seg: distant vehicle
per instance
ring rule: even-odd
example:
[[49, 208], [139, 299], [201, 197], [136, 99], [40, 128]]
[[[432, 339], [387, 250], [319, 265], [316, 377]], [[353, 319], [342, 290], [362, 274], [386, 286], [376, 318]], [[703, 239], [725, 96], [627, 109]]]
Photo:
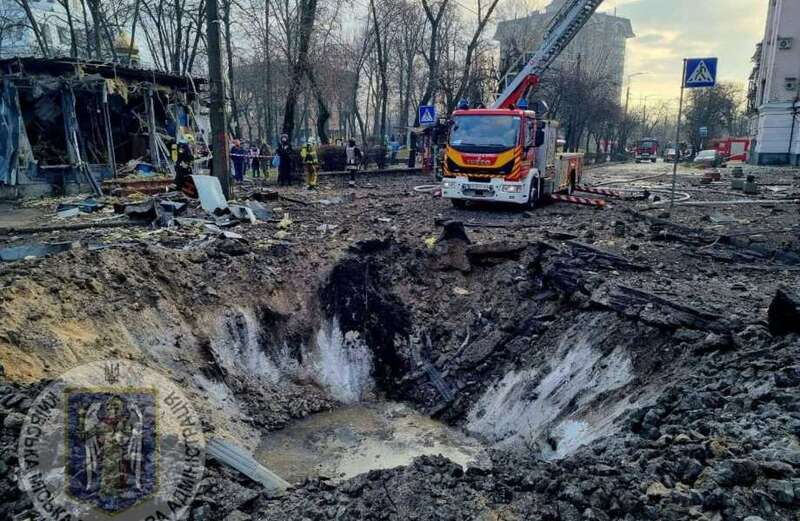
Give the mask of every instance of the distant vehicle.
[[445, 149], [443, 167], [442, 195], [458, 208], [466, 207], [466, 201], [488, 201], [513, 203], [533, 208], [536, 203], [552, 194], [571, 193], [582, 180], [584, 154], [559, 152], [556, 143], [558, 128], [557, 122], [538, 119], [536, 112], [518, 108], [514, 109], [460, 109], [453, 112], [450, 139]]
[[666, 162], [674, 162], [676, 158], [677, 154], [677, 153], [676, 149], [672, 148], [671, 148], [666, 151], [665, 158]]
[[751, 139], [747, 137], [743, 137], [739, 138], [735, 137], [730, 137], [712, 141], [712, 145], [729, 161], [740, 161], [747, 162], [749, 158], [751, 144]]
[[657, 140], [652, 138], [646, 138], [641, 140], [637, 143], [634, 155], [636, 163], [645, 162], [649, 161], [654, 163], [657, 161], [659, 144]]
[[712, 149], [704, 150], [697, 154], [693, 162], [696, 166], [705, 167], [718, 167], [725, 166], [725, 158], [718, 150]]

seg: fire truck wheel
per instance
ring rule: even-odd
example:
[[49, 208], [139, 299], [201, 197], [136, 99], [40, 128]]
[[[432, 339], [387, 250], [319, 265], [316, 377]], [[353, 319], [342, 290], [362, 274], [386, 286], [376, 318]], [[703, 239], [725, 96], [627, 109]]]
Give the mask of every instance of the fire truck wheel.
[[466, 202], [465, 200], [457, 199], [451, 199], [452, 204], [455, 208], [460, 209], [465, 209], [466, 207]]
[[525, 206], [526, 209], [530, 210], [534, 209], [538, 201], [539, 192], [538, 187], [538, 180], [534, 180], [531, 185], [529, 196], [529, 200]]

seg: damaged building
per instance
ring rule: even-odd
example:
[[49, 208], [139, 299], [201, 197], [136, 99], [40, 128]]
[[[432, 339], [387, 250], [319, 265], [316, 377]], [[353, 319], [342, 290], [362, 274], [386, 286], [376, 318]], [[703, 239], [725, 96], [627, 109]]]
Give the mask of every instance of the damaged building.
[[171, 173], [175, 144], [182, 142], [196, 143], [202, 147], [208, 134], [208, 122], [202, 108], [205, 80], [107, 64], [81, 62], [67, 59], [14, 58], [0, 61], [0, 186], [0, 199], [8, 199], [87, 192], [100, 193], [103, 180], [138, 173]]

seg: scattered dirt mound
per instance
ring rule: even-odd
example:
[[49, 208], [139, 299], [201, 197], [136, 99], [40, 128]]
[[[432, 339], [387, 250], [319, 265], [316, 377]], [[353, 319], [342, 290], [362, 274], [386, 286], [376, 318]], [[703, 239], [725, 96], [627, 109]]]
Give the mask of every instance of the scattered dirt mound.
[[148, 246], [77, 251], [12, 267], [1, 274], [0, 358], [5, 369], [0, 396], [0, 496], [3, 518], [27, 511], [30, 503], [16, 488], [16, 438], [22, 417], [42, 382], [77, 364], [112, 356], [128, 357], [163, 372], [184, 386], [207, 420], [206, 431], [254, 450], [262, 433], [339, 404], [386, 398], [408, 402], [419, 410], [480, 437], [491, 450], [491, 462], [465, 469], [440, 457], [423, 457], [406, 467], [370, 472], [338, 484], [313, 479], [280, 499], [266, 497], [256, 484], [212, 463], [191, 519], [346, 519], [739, 520], [756, 515], [767, 521], [791, 519], [800, 503], [800, 369], [798, 336], [774, 337], [760, 317], [720, 310], [683, 297], [696, 281], [684, 280], [660, 293], [662, 257], [655, 255], [632, 258], [589, 245], [568, 234], [499, 240], [491, 236], [471, 242], [452, 232], [430, 247], [418, 237], [388, 236], [327, 251], [324, 244], [260, 247], [250, 242], [221, 240], [187, 251]]

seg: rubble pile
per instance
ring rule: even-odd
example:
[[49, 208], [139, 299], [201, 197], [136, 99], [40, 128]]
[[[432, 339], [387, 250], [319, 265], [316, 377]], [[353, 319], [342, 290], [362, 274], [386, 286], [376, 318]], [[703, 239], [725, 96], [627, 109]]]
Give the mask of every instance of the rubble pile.
[[[413, 190], [427, 179], [397, 175], [343, 193], [332, 183], [313, 195], [293, 189], [275, 193], [258, 189], [223, 209], [208, 200], [194, 202], [171, 196], [118, 201], [127, 220], [144, 219], [146, 226], [13, 232], [1, 240], [4, 249], [39, 243], [69, 245], [42, 256], [22, 253], [0, 266], [0, 364], [6, 371], [0, 382], [0, 517], [27, 519], [31, 502], [16, 489], [17, 433], [24, 413], [46, 381], [76, 364], [106, 356], [126, 357], [158, 370], [183, 386], [205, 418], [207, 435], [228, 437], [255, 455], [260, 437], [298, 419], [358, 401], [399, 400], [482, 441], [490, 458], [462, 467], [440, 456], [425, 456], [404, 467], [374, 470], [349, 479], [316, 475], [276, 499], [244, 475], [212, 460], [189, 517], [194, 520], [461, 519], [786, 521], [800, 519], [800, 335], [798, 331], [800, 248], [795, 232], [750, 233], [795, 228], [800, 218], [794, 207], [750, 205], [745, 209], [686, 207], [667, 221], [650, 200], [615, 201], [604, 210], [554, 205], [528, 212], [499, 209], [454, 209], [429, 194]], [[600, 182], [619, 172], [612, 168], [593, 173]], [[96, 219], [77, 205], [80, 219]]]

